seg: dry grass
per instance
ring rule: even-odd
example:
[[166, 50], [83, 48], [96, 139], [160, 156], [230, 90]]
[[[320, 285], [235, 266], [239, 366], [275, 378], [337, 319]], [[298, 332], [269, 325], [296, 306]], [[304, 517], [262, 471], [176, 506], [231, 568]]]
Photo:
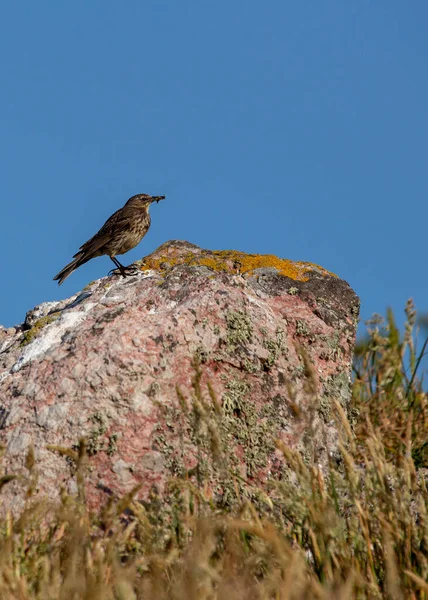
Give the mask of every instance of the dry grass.
[[[371, 323], [368, 340], [357, 348], [352, 423], [338, 402], [332, 407], [339, 428], [341, 457], [323, 474], [315, 464], [306, 464], [300, 456], [278, 442], [288, 465], [289, 477], [274, 483], [272, 497], [264, 493], [264, 502], [270, 509], [270, 519], [244, 497], [240, 506], [230, 512], [221, 511], [204, 496], [203, 481], [197, 488], [184, 480], [177, 488], [182, 497], [182, 510], [167, 535], [151, 521], [140, 503], [133, 502], [133, 493], [103, 508], [97, 515], [89, 511], [83, 498], [84, 471], [79, 478], [80, 493], [75, 498], [64, 494], [60, 506], [51, 506], [48, 502], [30, 503], [37, 474], [32, 453], [27, 457], [29, 506], [17, 519], [9, 515], [0, 524], [0, 599], [45, 600], [132, 600], [224, 600], [392, 599], [428, 599], [428, 587], [427, 398], [418, 375], [423, 350], [417, 353], [413, 306], [408, 304], [405, 336], [401, 338], [390, 313], [385, 323]], [[199, 376], [195, 378], [194, 412], [205, 422], [210, 436], [213, 461], [217, 461], [221, 440], [221, 408], [214, 397], [211, 413], [202, 395]], [[79, 466], [85, 462], [85, 446], [71, 456]], [[277, 498], [281, 496], [281, 519], [275, 519]], [[178, 399], [186, 411], [184, 397]], [[9, 482], [3, 477], [0, 488]]]

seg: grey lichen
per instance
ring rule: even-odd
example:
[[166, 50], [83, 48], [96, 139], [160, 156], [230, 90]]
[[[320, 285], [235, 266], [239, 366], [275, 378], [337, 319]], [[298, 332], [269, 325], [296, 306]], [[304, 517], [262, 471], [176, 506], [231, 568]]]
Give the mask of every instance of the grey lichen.
[[280, 356], [287, 351], [287, 350], [284, 344], [284, 331], [278, 327], [275, 334], [275, 338], [264, 339], [263, 342], [264, 347], [269, 351], [269, 355], [265, 361], [265, 366], [269, 368], [273, 367]]
[[[251, 387], [245, 380], [232, 379], [225, 382], [226, 391], [223, 397], [223, 404], [224, 418], [222, 423], [223, 439], [230, 440], [228, 444], [238, 441], [244, 450], [244, 460], [247, 477], [254, 477], [258, 470], [266, 467], [268, 456], [274, 451], [274, 433], [278, 426], [277, 413], [272, 404], [268, 402], [271, 412], [265, 404], [263, 418], [262, 418], [250, 396]], [[232, 461], [235, 457], [230, 457]]]
[[94, 426], [90, 432], [87, 439], [87, 451], [89, 456], [92, 456], [103, 450], [105, 445], [105, 440], [103, 439], [108, 427], [108, 419], [104, 414], [100, 412], [95, 412], [90, 419]]
[[317, 304], [327, 307], [330, 307], [330, 303], [326, 298], [322, 297], [318, 297], [317, 300]]
[[242, 410], [242, 402], [244, 398], [250, 390], [250, 386], [247, 381], [234, 379], [226, 382], [225, 387], [227, 391], [225, 393], [223, 397], [223, 409], [226, 415], [227, 414], [235, 413]]
[[230, 350], [233, 350], [240, 346], [250, 343], [252, 338], [253, 328], [249, 316], [243, 311], [235, 311], [231, 310], [226, 313], [227, 333], [227, 342]]
[[201, 345], [196, 348], [194, 355], [194, 360], [195, 360], [197, 364], [203, 364], [207, 362], [209, 358], [209, 351]]
[[327, 423], [331, 420], [331, 399], [328, 395], [324, 395], [319, 398], [318, 412], [324, 422]]
[[340, 361], [342, 357], [342, 350], [339, 344], [340, 338], [340, 333], [337, 329], [332, 336], [322, 335], [321, 334], [320, 339], [324, 341], [328, 347], [320, 352], [320, 358], [327, 360], [331, 360], [335, 362]]
[[338, 400], [342, 405], [346, 411], [348, 410], [350, 401], [350, 383], [348, 375], [344, 372], [341, 372], [336, 375], [332, 375], [326, 378], [323, 394], [320, 399], [319, 413], [325, 421], [330, 420], [330, 410], [331, 400], [334, 399]]
[[118, 447], [117, 446], [118, 433], [113, 433], [109, 436], [108, 441], [108, 443], [106, 451], [107, 455], [110, 456], [114, 455], [117, 451]]
[[260, 370], [259, 362], [256, 356], [251, 361], [249, 358], [245, 357], [241, 362], [241, 368], [245, 371], [250, 374], [253, 374]]
[[296, 323], [296, 335], [304, 337], [309, 337], [310, 333], [310, 332], [306, 323], [302, 320], [297, 320]]

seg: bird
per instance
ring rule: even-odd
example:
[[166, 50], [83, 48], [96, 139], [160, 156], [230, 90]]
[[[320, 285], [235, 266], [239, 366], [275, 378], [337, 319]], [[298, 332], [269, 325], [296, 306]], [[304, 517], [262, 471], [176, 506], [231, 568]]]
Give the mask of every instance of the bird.
[[153, 196], [146, 194], [137, 194], [128, 199], [125, 205], [110, 216], [98, 232], [80, 247], [78, 252], [73, 256], [73, 260], [62, 269], [53, 279], [60, 285], [73, 271], [93, 258], [104, 255], [108, 255], [124, 278], [132, 268], [123, 266], [116, 257], [125, 253], [137, 246], [149, 229], [151, 222], [149, 212], [150, 204], [165, 199], [165, 196]]

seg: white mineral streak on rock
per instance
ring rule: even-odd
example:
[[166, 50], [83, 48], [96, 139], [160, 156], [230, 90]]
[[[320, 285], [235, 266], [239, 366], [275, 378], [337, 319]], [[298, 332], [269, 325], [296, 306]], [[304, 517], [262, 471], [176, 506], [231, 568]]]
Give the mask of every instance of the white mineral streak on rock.
[[46, 353], [55, 345], [59, 344], [63, 335], [68, 331], [76, 326], [85, 318], [87, 314], [96, 304], [87, 303], [84, 307], [84, 309], [77, 312], [65, 312], [55, 321], [47, 325], [42, 329], [37, 337], [25, 347], [23, 352], [11, 369], [11, 373], [16, 373], [25, 365], [31, 361], [42, 356]]
[[0, 353], [1, 353], [6, 350], [9, 344], [11, 344], [11, 343], [10, 339], [6, 339], [2, 344], [0, 347]]

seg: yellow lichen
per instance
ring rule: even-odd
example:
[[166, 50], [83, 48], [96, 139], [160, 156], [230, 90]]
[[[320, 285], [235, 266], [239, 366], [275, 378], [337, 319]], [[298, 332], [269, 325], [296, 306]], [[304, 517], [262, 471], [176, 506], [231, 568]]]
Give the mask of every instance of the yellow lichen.
[[267, 268], [275, 269], [280, 274], [298, 281], [305, 281], [309, 280], [308, 273], [316, 271], [323, 275], [335, 276], [334, 274], [315, 264], [303, 262], [297, 262], [286, 259], [282, 259], [272, 254], [263, 255], [257, 254], [249, 254], [242, 252], [230, 250], [220, 251], [209, 251], [189, 252], [184, 255], [172, 246], [164, 253], [155, 254], [144, 259], [141, 270], [157, 270], [163, 272], [179, 264], [185, 264], [191, 266], [205, 266], [217, 272], [223, 272], [242, 275], [251, 275], [256, 269]]

